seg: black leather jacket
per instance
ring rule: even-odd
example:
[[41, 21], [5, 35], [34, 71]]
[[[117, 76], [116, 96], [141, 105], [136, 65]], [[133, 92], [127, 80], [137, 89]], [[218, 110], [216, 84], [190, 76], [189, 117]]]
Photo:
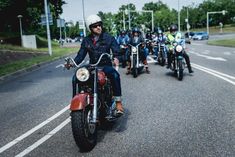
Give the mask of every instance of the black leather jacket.
[[[93, 39], [92, 41], [93, 36], [91, 35], [88, 36], [83, 39], [80, 50], [78, 51], [77, 55], [74, 60], [75, 60], [76, 63], [79, 64], [83, 61], [87, 53], [89, 54], [90, 62], [92, 64], [96, 63], [102, 53], [109, 53], [110, 55], [111, 51], [110, 51], [111, 49], [114, 57], [119, 55], [120, 51], [119, 44], [118, 46], [117, 42], [114, 37], [110, 35], [107, 33], [102, 33], [96, 43], [97, 44], [93, 44]], [[112, 63], [110, 58], [106, 56], [104, 56], [99, 65], [100, 66], [104, 66], [109, 65], [107, 66], [112, 66]]]

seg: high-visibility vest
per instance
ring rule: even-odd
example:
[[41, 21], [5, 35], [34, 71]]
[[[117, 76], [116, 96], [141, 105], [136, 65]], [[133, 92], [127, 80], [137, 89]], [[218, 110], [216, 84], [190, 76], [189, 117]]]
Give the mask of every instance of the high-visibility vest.
[[172, 34], [168, 33], [170, 34], [167, 34], [167, 40], [170, 41], [174, 41], [175, 39], [175, 38]]
[[168, 33], [170, 34], [167, 34], [167, 40], [169, 41], [173, 41], [179, 39], [181, 39], [181, 33], [179, 32], [177, 32], [175, 36], [175, 38], [172, 34]]

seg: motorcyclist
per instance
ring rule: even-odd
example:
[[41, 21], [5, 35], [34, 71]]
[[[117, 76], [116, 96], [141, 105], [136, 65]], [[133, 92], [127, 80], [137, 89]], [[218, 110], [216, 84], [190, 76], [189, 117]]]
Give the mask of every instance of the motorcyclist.
[[121, 55], [124, 55], [124, 58], [122, 58], [122, 67], [125, 68], [126, 64], [126, 62], [128, 54], [128, 48], [126, 48], [129, 42], [129, 38], [128, 35], [127, 35], [125, 30], [122, 30], [120, 34], [117, 38], [117, 42], [119, 45], [120, 46], [124, 46], [123, 48], [121, 53], [123, 53], [123, 49], [124, 49], [125, 53], [124, 51], [124, 54]]
[[[92, 64], [96, 63], [101, 55], [101, 54], [106, 53], [111, 53], [110, 51], [111, 49], [114, 55], [114, 56], [118, 56], [120, 50], [118, 45], [117, 42], [114, 37], [103, 31], [103, 25], [102, 21], [100, 17], [96, 15], [90, 15], [86, 20], [86, 25], [87, 29], [91, 32], [88, 36], [84, 38], [81, 44], [81, 47], [77, 54], [77, 55], [74, 60], [78, 64], [82, 62], [88, 53], [90, 61], [91, 65]], [[121, 89], [120, 76], [118, 72], [112, 67], [112, 62], [110, 58], [105, 56], [100, 62], [98, 66], [103, 67], [104, 72], [110, 80], [113, 88], [113, 93], [116, 104], [117, 114], [123, 115], [124, 111], [121, 100]], [[76, 93], [76, 89], [77, 79], [75, 75], [72, 82], [73, 86], [73, 97]], [[114, 63], [118, 65], [118, 59], [114, 57]]]
[[[145, 66], [146, 73], [150, 74], [148, 73], [150, 73], [148, 66], [147, 59], [147, 52], [145, 51], [145, 47], [144, 40], [139, 29], [138, 28], [134, 28], [132, 31], [132, 35], [130, 39], [130, 42], [129, 43], [134, 46], [140, 44], [138, 43], [142, 43], [139, 48], [139, 55], [141, 60]], [[128, 65], [126, 74], [130, 74], [131, 73], [130, 69], [131, 71], [130, 55], [130, 52], [128, 55]]]
[[145, 34], [146, 44], [146, 48], [149, 54], [153, 54], [154, 53], [153, 50], [154, 52], [152, 44], [153, 34], [150, 30], [151, 29], [147, 29], [147, 33]]
[[128, 34], [127, 36], [125, 29], [124, 31], [123, 29], [117, 39], [117, 43], [120, 45], [123, 44], [124, 45], [128, 44], [129, 40]]
[[[164, 45], [164, 52], [166, 56], [167, 54], [166, 55], [167, 51], [165, 44], [167, 40], [167, 39], [162, 30], [160, 29], [162, 28], [158, 28], [156, 32], [156, 35], [153, 39], [153, 41], [156, 43], [154, 44], [161, 43], [159, 44]], [[154, 52], [156, 56], [157, 58], [158, 56], [158, 47], [156, 47], [154, 48]]]
[[152, 34], [150, 30], [151, 29], [148, 29], [146, 34], [145, 37], [146, 39], [151, 40], [152, 40]]
[[[174, 24], [170, 26], [170, 33], [169, 33], [165, 36], [167, 37], [168, 49], [168, 54], [167, 52], [168, 63], [167, 68], [170, 68], [171, 66], [171, 62], [172, 62], [171, 58], [171, 54], [174, 53], [168, 48], [171, 46], [172, 42], [174, 42], [181, 39], [182, 36], [180, 32], [176, 32], [178, 31], [178, 29], [177, 25]], [[183, 55], [184, 59], [185, 57], [186, 62], [189, 72], [189, 73], [193, 73], [194, 71], [193, 72], [190, 62], [190, 60], [188, 55], [184, 50]], [[185, 46], [184, 44], [183, 46]]]

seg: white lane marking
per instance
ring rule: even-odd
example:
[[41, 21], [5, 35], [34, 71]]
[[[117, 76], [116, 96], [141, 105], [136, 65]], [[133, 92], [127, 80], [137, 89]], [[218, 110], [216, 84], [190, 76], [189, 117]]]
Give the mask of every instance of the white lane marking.
[[67, 106], [61, 110], [51, 117], [41, 123], [25, 133], [20, 136], [7, 144], [0, 148], [0, 153], [1, 153], [8, 149], [14, 145], [30, 135], [50, 122], [59, 116], [63, 113], [68, 110], [70, 105]]
[[152, 56], [147, 56], [147, 63], [155, 63], [158, 62], [151, 57]]
[[231, 55], [231, 52], [224, 52], [224, 55]]
[[[225, 81], [230, 83], [235, 86], [235, 82], [230, 80], [230, 79], [227, 78], [219, 74], [227, 75], [228, 74], [224, 74], [219, 72], [216, 73], [212, 71], [214, 70], [207, 70], [208, 68], [203, 67], [202, 69], [202, 66], [198, 66], [198, 65], [192, 63], [192, 66], [195, 68], [210, 74], [219, 78], [223, 79]], [[234, 78], [231, 76], [230, 76], [230, 77]]]
[[221, 57], [215, 57], [204, 55], [191, 51], [189, 52], [198, 56], [203, 57], [207, 59], [221, 61], [227, 61], [227, 60]]
[[228, 78], [233, 79], [235, 80], [235, 77], [230, 75], [219, 72], [215, 70], [204, 67], [194, 63], [192, 63], [192, 65], [197, 66], [204, 69], [212, 72], [217, 74]]
[[71, 117], [69, 117], [58, 126], [46, 135], [37, 141], [32, 145], [27, 148], [23, 151], [15, 156], [16, 157], [22, 157], [26, 155], [35, 149], [50, 138], [65, 126], [71, 121], [70, 118]]
[[208, 54], [212, 51], [208, 50], [204, 50], [206, 51], [203, 51], [200, 53], [204, 54]]
[[60, 64], [55, 67], [56, 68], [61, 68], [59, 67], [65, 68], [64, 64]]

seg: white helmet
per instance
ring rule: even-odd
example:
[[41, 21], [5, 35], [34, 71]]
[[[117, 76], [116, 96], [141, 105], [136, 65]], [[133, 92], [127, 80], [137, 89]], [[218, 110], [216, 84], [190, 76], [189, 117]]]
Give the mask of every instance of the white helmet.
[[98, 16], [94, 14], [95, 15], [91, 15], [87, 17], [86, 22], [86, 26], [89, 31], [92, 31], [90, 29], [90, 25], [100, 22], [102, 22], [101, 18]]

